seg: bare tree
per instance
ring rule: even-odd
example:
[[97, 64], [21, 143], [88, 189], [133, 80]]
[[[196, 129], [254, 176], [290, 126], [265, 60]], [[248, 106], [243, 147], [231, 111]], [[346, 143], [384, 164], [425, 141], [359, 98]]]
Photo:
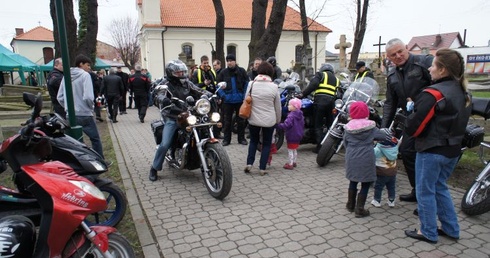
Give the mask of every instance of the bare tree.
[[349, 69], [354, 69], [356, 61], [357, 62], [361, 47], [363, 43], [364, 38], [367, 26], [367, 17], [369, 6], [369, 0], [356, 0], [356, 13], [357, 13], [355, 26], [354, 37], [354, 42], [351, 54], [349, 65]]
[[215, 32], [216, 50], [214, 54], [213, 52], [212, 58], [215, 59], [219, 59], [223, 64], [225, 63], [224, 50], [224, 30], [225, 16], [221, 0], [213, 0], [213, 2], [216, 14], [216, 27]]
[[140, 59], [140, 45], [138, 35], [139, 31], [137, 21], [129, 16], [126, 17], [118, 18], [111, 21], [109, 29], [111, 36], [113, 45], [116, 49], [120, 55], [122, 60], [126, 67], [133, 68]]
[[249, 45], [249, 63], [256, 57], [266, 58], [275, 54], [280, 39], [285, 18], [285, 14], [288, 0], [277, 0], [273, 1], [273, 4], [267, 27], [265, 27], [265, 19], [267, 10], [268, 0], [253, 0], [252, 6], [251, 35], [251, 39]]

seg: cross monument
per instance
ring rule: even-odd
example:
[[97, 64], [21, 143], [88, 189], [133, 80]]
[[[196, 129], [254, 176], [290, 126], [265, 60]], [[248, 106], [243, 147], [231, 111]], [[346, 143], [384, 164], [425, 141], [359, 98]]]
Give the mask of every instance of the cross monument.
[[334, 46], [335, 48], [340, 50], [339, 59], [339, 68], [346, 68], [346, 49], [351, 47], [351, 43], [350, 42], [346, 42], [346, 38], [345, 34], [342, 34], [340, 37], [340, 42]]

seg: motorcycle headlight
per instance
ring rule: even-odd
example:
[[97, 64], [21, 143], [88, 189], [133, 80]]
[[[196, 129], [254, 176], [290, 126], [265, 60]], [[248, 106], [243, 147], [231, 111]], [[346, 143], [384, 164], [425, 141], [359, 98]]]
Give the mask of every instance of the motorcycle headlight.
[[191, 115], [187, 117], [187, 123], [190, 125], [195, 125], [197, 122], [197, 117], [193, 115]]
[[105, 171], [105, 166], [99, 162], [94, 160], [89, 161], [89, 163], [98, 171]]
[[214, 122], [218, 122], [220, 119], [220, 114], [216, 112], [213, 112], [211, 116], [211, 121]]
[[344, 105], [344, 102], [340, 99], [336, 99], [334, 103], [336, 108], [340, 108], [339, 109]]
[[205, 99], [200, 99], [196, 102], [195, 107], [196, 110], [200, 115], [204, 115], [209, 113], [211, 108], [211, 104], [210, 104], [209, 100]]
[[104, 200], [106, 199], [103, 193], [96, 187], [93, 184], [82, 181], [78, 181], [70, 180], [68, 181], [82, 190], [86, 193], [91, 195], [99, 199]]

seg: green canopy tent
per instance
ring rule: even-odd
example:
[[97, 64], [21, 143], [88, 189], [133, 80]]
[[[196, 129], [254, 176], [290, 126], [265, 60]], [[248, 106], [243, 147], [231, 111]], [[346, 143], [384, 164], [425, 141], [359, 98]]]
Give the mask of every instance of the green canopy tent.
[[[106, 70], [111, 68], [111, 66], [102, 61], [100, 58], [96, 58], [96, 61], [95, 66], [92, 67], [93, 70], [98, 70], [102, 69]], [[40, 70], [43, 71], [50, 71], [53, 69], [54, 61], [55, 60], [52, 60], [46, 64], [40, 66]]]
[[27, 84], [26, 83], [24, 72], [38, 71], [39, 66], [23, 56], [18, 54], [14, 53], [0, 44], [0, 55], [4, 56], [0, 60], [0, 71], [18, 72], [23, 85]]

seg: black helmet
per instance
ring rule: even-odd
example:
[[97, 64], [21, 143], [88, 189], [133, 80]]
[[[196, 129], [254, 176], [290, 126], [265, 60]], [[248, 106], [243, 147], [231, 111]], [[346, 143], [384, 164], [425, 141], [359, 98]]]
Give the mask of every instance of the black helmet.
[[269, 57], [266, 61], [272, 65], [272, 66], [276, 66], [276, 61], [277, 63], [275, 56], [270, 56], [272, 57]]
[[0, 257], [9, 257], [13, 258], [28, 257], [32, 256], [36, 240], [36, 230], [33, 222], [28, 218], [24, 216], [13, 215], [11, 216], [7, 216], [0, 219], [0, 237], [2, 240], [3, 245], [0, 249]]
[[[169, 81], [177, 80], [178, 78], [183, 84], [188, 77], [187, 74], [188, 70], [187, 66], [181, 61], [179, 60], [171, 60], [166, 66], [165, 72], [166, 76]], [[180, 75], [175, 74], [178, 72], [184, 72], [182, 75], [178, 74]]]
[[330, 72], [334, 73], [334, 67], [329, 63], [323, 63], [320, 68], [319, 71], [320, 72], [330, 71]]

